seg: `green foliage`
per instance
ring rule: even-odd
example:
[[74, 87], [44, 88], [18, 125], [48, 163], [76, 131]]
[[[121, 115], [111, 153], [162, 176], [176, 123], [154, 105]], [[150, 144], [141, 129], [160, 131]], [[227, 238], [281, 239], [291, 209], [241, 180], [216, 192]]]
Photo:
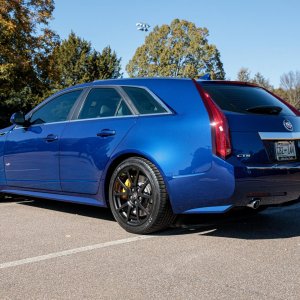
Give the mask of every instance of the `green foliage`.
[[45, 87], [42, 68], [49, 54], [57, 42], [57, 37], [52, 31], [47, 28], [48, 23], [54, 8], [54, 2], [51, 0], [27, 0], [20, 1], [2, 0], [0, 7], [0, 111], [0, 127], [6, 125], [7, 118], [13, 111], [21, 109], [26, 110], [30, 108], [37, 98], [41, 96]]
[[98, 79], [117, 78], [121, 76], [120, 59], [109, 46], [98, 52], [91, 48], [91, 44], [71, 33], [68, 39], [60, 42], [58, 36], [47, 27], [54, 8], [54, 0], [1, 0], [0, 11], [0, 129], [8, 124], [9, 116], [17, 110], [28, 111], [36, 104], [59, 89], [80, 83]]
[[220, 54], [216, 46], [208, 43], [208, 29], [195, 27], [195, 24], [184, 20], [174, 19], [170, 25], [163, 25], [160, 27], [156, 26], [153, 31], [147, 36], [143, 45], [137, 49], [132, 59], [126, 67], [126, 69], [130, 77], [145, 77], [161, 76], [198, 78], [206, 73], [210, 73], [213, 79], [224, 79], [225, 75], [222, 63], [220, 59]]
[[109, 47], [111, 46], [108, 46], [103, 49], [101, 53], [99, 53], [97, 61], [97, 70], [95, 73], [95, 79], [108, 79], [112, 78], [113, 79], [117, 78], [122, 77], [121, 68], [121, 58], [118, 58], [115, 52]]
[[110, 47], [105, 47], [101, 53], [92, 49], [91, 44], [85, 40], [78, 37], [72, 32], [67, 39], [62, 41], [54, 50], [50, 58], [48, 73], [49, 86], [53, 89], [57, 90], [77, 84], [91, 81], [98, 79], [117, 78], [121, 76], [120, 70], [121, 68], [120, 61], [115, 52], [112, 51]]

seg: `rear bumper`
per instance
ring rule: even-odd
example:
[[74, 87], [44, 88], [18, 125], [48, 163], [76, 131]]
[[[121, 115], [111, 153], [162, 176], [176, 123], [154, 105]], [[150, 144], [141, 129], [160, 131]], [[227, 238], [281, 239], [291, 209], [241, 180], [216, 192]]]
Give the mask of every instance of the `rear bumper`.
[[240, 175], [236, 179], [235, 190], [230, 200], [233, 206], [245, 206], [254, 198], [259, 198], [261, 205], [273, 205], [280, 204], [298, 199], [300, 195], [300, 167], [287, 168], [277, 167], [248, 167], [241, 170], [235, 170]]
[[[300, 166], [286, 166], [260, 167], [232, 166], [226, 162], [221, 168], [219, 162], [214, 164], [212, 169], [204, 176], [199, 175], [194, 177], [184, 178], [174, 180], [173, 186], [174, 196], [171, 200], [174, 213], [183, 214], [218, 213], [223, 213], [235, 207], [244, 207], [251, 202], [254, 198], [260, 200], [260, 205], [277, 205], [289, 202], [298, 199], [300, 195]], [[227, 168], [228, 164], [231, 167]]]

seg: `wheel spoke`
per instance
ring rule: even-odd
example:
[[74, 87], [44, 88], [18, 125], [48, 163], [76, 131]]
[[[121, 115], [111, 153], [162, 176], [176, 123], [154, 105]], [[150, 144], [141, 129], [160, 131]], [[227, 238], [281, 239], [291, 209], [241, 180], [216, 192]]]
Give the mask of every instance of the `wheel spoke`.
[[129, 187], [127, 187], [121, 180], [119, 176], [117, 179], [118, 181], [122, 186], [125, 190], [130, 190]]
[[151, 199], [151, 195], [145, 194], [143, 193], [139, 195], [141, 196], [141, 197], [145, 199]]
[[127, 213], [126, 220], [127, 221], [129, 221], [130, 214], [132, 209], [131, 205], [128, 205]]
[[140, 170], [138, 169], [134, 179], [133, 186], [136, 187], [137, 187], [138, 183], [138, 179], [140, 174]]
[[116, 196], [127, 196], [128, 194], [128, 192], [124, 191], [126, 192], [115, 192], [114, 190], [113, 195]]
[[130, 180], [130, 187], [131, 187], [133, 182], [132, 181], [129, 171], [127, 169], [126, 174], [127, 175], [129, 182]]
[[149, 215], [150, 214], [146, 208], [140, 203], [138, 203], [138, 207], [144, 212], [147, 214], [145, 215]]
[[150, 182], [148, 178], [146, 180], [141, 187], [141, 188], [140, 192], [144, 192], [144, 191], [146, 187], [149, 183]]
[[139, 207], [140, 206], [136, 205], [136, 212], [137, 222], [140, 222], [139, 211]]
[[129, 205], [128, 201], [122, 205], [118, 208], [119, 213], [120, 212], [126, 207]]

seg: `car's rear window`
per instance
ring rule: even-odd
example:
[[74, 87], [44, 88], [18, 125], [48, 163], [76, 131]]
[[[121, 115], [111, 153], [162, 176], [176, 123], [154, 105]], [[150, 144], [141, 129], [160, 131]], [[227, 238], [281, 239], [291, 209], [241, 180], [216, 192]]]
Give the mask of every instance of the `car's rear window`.
[[245, 86], [241, 85], [227, 84], [201, 83], [201, 86], [209, 93], [212, 98], [219, 106], [223, 110], [240, 113], [246, 113], [251, 114], [255, 113], [255, 108], [260, 107], [270, 106], [279, 107], [282, 109], [278, 114], [283, 115], [295, 115], [285, 104], [280, 101], [275, 97], [263, 89], [258, 87]]

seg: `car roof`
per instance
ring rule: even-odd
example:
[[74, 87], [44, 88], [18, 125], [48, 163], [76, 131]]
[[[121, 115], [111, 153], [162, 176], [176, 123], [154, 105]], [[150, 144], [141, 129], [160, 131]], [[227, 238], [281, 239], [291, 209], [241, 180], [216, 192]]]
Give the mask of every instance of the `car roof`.
[[[147, 87], [153, 85], [154, 82], [157, 82], [157, 84], [162, 85], [172, 82], [177, 82], [189, 81], [193, 80], [189, 78], [184, 78], [162, 77], [145, 77], [143, 78], [128, 78], [110, 79], [96, 80], [92, 82], [89, 82], [72, 86], [59, 91], [52, 96], [59, 94], [63, 92], [69, 91], [80, 88], [85, 88], [97, 86], [116, 85], [125, 85], [136, 86]], [[196, 81], [199, 83], [205, 83], [210, 84], [215, 83], [219, 84], [238, 85], [257, 87], [257, 85], [251, 83], [238, 81], [214, 80], [209, 80], [197, 79]]]

